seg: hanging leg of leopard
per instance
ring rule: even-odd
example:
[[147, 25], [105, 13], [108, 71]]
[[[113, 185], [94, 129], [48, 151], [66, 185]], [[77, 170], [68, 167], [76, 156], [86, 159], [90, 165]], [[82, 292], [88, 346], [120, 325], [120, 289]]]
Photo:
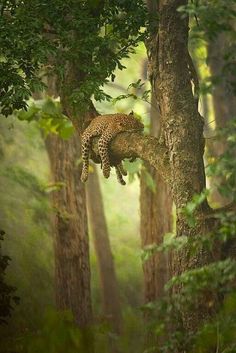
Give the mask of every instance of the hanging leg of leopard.
[[123, 176], [126, 176], [127, 174], [127, 173], [124, 169], [122, 163], [121, 161], [121, 163], [115, 166], [117, 178], [118, 182], [123, 185], [126, 185], [126, 183], [123, 178]]
[[110, 174], [110, 168], [109, 149], [109, 142], [112, 140], [113, 136], [113, 131], [108, 129], [102, 134], [98, 142], [98, 146], [99, 154], [101, 159], [102, 167], [102, 171], [105, 178], [109, 178]]
[[97, 132], [96, 134], [92, 133], [88, 133], [84, 135], [83, 135], [81, 147], [82, 147], [82, 160], [83, 164], [81, 176], [81, 181], [84, 182], [88, 179], [89, 167], [89, 161], [90, 151], [92, 139], [93, 137], [97, 136]]

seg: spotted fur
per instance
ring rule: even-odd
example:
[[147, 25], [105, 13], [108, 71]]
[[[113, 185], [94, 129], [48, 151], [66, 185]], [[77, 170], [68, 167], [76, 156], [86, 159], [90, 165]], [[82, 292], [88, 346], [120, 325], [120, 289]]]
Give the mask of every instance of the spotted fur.
[[[82, 170], [81, 179], [84, 183], [88, 178], [89, 162], [89, 158], [91, 146], [92, 139], [97, 136], [100, 136], [98, 143], [98, 150], [101, 161], [102, 169], [104, 177], [107, 178], [110, 176], [110, 168], [111, 168], [109, 156], [109, 143], [118, 133], [126, 131], [141, 131], [144, 127], [142, 123], [133, 116], [133, 113], [128, 115], [124, 114], [112, 114], [100, 116], [96, 117], [85, 130], [82, 136], [82, 154], [83, 166]], [[120, 163], [115, 166], [118, 181], [123, 185], [125, 185], [125, 181], [123, 180], [123, 176], [127, 175], [127, 174], [123, 167], [122, 163]]]

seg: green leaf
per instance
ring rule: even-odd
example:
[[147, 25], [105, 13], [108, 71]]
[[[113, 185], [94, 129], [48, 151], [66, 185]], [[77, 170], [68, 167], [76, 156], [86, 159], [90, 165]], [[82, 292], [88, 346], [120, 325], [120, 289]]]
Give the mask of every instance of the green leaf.
[[41, 109], [34, 104], [32, 104], [26, 111], [24, 110], [19, 111], [17, 114], [18, 119], [23, 121], [24, 120], [28, 121], [29, 122], [36, 119], [38, 117], [38, 113], [40, 110]]
[[59, 130], [59, 136], [64, 139], [66, 140], [68, 139], [74, 134], [75, 130], [73, 126], [67, 125], [68, 126], [64, 126], [60, 129]]
[[48, 98], [45, 102], [42, 107], [42, 112], [43, 112], [49, 115], [57, 115], [58, 113], [58, 109], [56, 105], [53, 101], [53, 100]]

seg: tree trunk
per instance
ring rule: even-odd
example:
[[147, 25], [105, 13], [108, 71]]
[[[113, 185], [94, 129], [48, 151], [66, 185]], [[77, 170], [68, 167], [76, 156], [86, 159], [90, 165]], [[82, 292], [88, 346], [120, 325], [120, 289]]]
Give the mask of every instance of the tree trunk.
[[[141, 174], [140, 195], [141, 220], [141, 240], [142, 248], [145, 248], [147, 245], [154, 244], [160, 245], [163, 241], [164, 235], [172, 230], [172, 202], [170, 194], [166, 184], [160, 176], [157, 170], [152, 167], [147, 163], [145, 163], [145, 171], [144, 169]], [[164, 292], [164, 286], [168, 279], [169, 275], [168, 256], [165, 254], [160, 252], [155, 254], [143, 264], [144, 278], [144, 293], [145, 303], [157, 300], [161, 298]], [[150, 116], [151, 120], [151, 126], [150, 131], [151, 135], [158, 137], [160, 124], [159, 123], [160, 116], [156, 102], [155, 93], [153, 93], [152, 96], [151, 112]], [[155, 187], [155, 191], [148, 187], [146, 176], [147, 171], [153, 180]]]
[[[229, 46], [229, 41], [224, 33], [222, 33], [213, 41], [209, 43], [208, 50], [208, 61], [212, 76], [215, 77], [221, 77], [221, 83], [215, 85], [213, 93], [213, 106], [214, 110], [215, 124], [216, 128], [220, 129], [225, 127], [230, 120], [236, 116], [236, 101], [234, 93], [228, 82], [231, 82], [231, 77], [227, 77], [227, 80], [222, 77], [225, 61], [223, 55], [219, 55], [219, 49], [224, 52]], [[216, 205], [221, 207], [227, 204], [230, 201], [220, 193], [217, 188], [222, 181], [222, 178], [218, 177], [214, 177], [211, 183], [213, 191], [211, 195], [211, 201]], [[214, 140], [211, 144], [209, 149], [209, 153], [216, 158], [217, 158], [225, 151], [226, 147], [226, 141], [222, 140]]]
[[[50, 134], [44, 139], [50, 162], [52, 178], [55, 185], [56, 190], [52, 192], [52, 210], [54, 208], [53, 221], [55, 263], [55, 291], [57, 308], [63, 310], [71, 310], [78, 325], [83, 328], [91, 325], [92, 321], [92, 310], [90, 284], [89, 245], [88, 234], [88, 223], [87, 218], [85, 185], [80, 181], [81, 167], [78, 163], [81, 153], [80, 142], [77, 136], [73, 135], [69, 140], [65, 140], [54, 134]], [[47, 94], [55, 98], [59, 96], [58, 87], [59, 80], [56, 75], [47, 78]]]
[[[92, 309], [91, 304], [90, 281], [89, 250], [86, 205], [85, 190], [84, 186], [80, 181], [81, 168], [77, 164], [80, 154], [80, 145], [77, 137], [73, 136], [70, 140], [66, 141], [55, 135], [49, 135], [46, 140], [46, 144], [50, 161], [52, 174], [55, 184], [56, 190], [52, 192], [52, 198], [54, 213], [55, 275], [55, 281], [56, 303], [59, 310], [71, 310], [75, 320], [82, 329], [87, 329], [92, 322]], [[90, 338], [85, 335], [86, 339], [84, 343], [88, 352], [92, 352], [92, 346], [89, 342]]]
[[223, 55], [219, 55], [219, 50], [224, 53], [227, 48], [229, 48], [229, 41], [225, 33], [222, 33], [213, 41], [209, 43], [208, 52], [208, 61], [212, 76], [221, 78], [220, 84], [215, 85], [213, 93], [213, 102], [215, 117], [216, 127], [222, 128], [235, 116], [236, 112], [236, 102], [235, 95], [230, 86], [228, 82], [232, 81], [234, 77], [228, 77], [227, 75], [227, 80], [222, 77], [223, 71], [225, 65], [225, 61]]
[[95, 249], [99, 267], [102, 296], [103, 309], [107, 320], [110, 322], [111, 326], [116, 333], [121, 333], [122, 320], [121, 313], [121, 309], [118, 284], [113, 260], [106, 221], [98, 175], [95, 164], [93, 166], [93, 171], [89, 176], [86, 189], [87, 197], [88, 212], [91, 226]]
[[[196, 216], [200, 216], [196, 226], [190, 227], [181, 210], [192, 199], [193, 195], [201, 193], [205, 187], [205, 176], [203, 158], [204, 149], [203, 128], [203, 122], [198, 110], [192, 91], [189, 72], [188, 35], [188, 19], [183, 19], [177, 10], [179, 6], [187, 4], [187, 0], [160, 0], [158, 4], [158, 11], [159, 23], [157, 33], [153, 33], [148, 45], [149, 65], [151, 69], [150, 75], [153, 83], [154, 83], [161, 114], [161, 127], [160, 144], [166, 147], [170, 168], [170, 185], [174, 203], [176, 204], [177, 222], [176, 227], [178, 236], [184, 235], [189, 236], [204, 234], [208, 231], [209, 224], [202, 216], [210, 210], [206, 201], [202, 203], [196, 212]], [[187, 253], [180, 252], [172, 257], [172, 275], [177, 275], [191, 268], [201, 266], [209, 261], [208, 254], [199, 253], [189, 258]], [[190, 314], [183, 313], [183, 324], [187, 330], [194, 330], [207, 314], [203, 303], [199, 303], [199, 308]], [[181, 290], [177, 287], [175, 291]]]
[[[232, 88], [226, 83], [234, 80], [230, 76], [227, 80], [225, 79], [214, 87], [213, 96], [213, 103], [216, 128], [220, 129], [225, 127], [230, 120], [236, 117], [236, 98]], [[223, 56], [219, 54], [219, 47], [223, 52], [229, 50], [230, 44], [226, 34], [222, 33], [213, 41], [209, 43], [208, 52], [208, 61], [212, 76], [222, 78], [223, 70], [225, 63]], [[230, 201], [220, 193], [215, 186], [215, 185], [219, 186], [220, 182], [225, 182], [219, 177], [214, 177], [212, 181], [213, 187], [213, 191], [211, 197], [212, 202], [219, 206], [224, 206]], [[227, 148], [226, 141], [222, 139], [222, 140], [213, 142], [210, 149], [210, 153], [217, 159], [225, 150]], [[225, 244], [223, 255], [227, 257], [229, 256], [236, 259], [236, 242], [232, 240]]]

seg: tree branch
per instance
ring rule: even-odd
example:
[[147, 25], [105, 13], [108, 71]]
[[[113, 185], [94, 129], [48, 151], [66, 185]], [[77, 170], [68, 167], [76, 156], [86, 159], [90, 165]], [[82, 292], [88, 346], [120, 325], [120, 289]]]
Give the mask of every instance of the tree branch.
[[[168, 156], [166, 147], [160, 144], [157, 138], [147, 135], [142, 135], [141, 133], [131, 132], [122, 132], [117, 135], [111, 142], [109, 148], [110, 152], [110, 156], [111, 162], [116, 163], [121, 160], [127, 158], [131, 159], [136, 158], [140, 158], [150, 163], [160, 174], [163, 179], [168, 182], [170, 178], [170, 170]], [[97, 143], [99, 138], [95, 138], [93, 141], [92, 149], [95, 155], [98, 155], [98, 148]], [[95, 159], [95, 162], [98, 163], [98, 160]]]

